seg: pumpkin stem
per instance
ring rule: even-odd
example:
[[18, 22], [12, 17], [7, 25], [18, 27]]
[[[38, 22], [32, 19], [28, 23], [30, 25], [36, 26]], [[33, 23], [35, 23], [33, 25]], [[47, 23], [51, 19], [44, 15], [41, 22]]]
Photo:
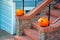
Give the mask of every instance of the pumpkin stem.
[[40, 21], [43, 22], [43, 20]]

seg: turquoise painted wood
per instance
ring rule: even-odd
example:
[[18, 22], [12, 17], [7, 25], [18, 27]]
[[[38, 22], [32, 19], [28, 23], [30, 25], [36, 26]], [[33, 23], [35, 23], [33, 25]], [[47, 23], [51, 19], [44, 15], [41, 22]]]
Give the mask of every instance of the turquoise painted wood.
[[[35, 1], [33, 0], [23, 0], [26, 1]], [[21, 0], [13, 0], [16, 1], [23, 1]]]
[[[0, 5], [0, 13], [1, 13], [1, 3]], [[0, 21], [0, 30], [1, 28], [1, 20]], [[1, 14], [0, 14], [0, 18], [1, 18]]]
[[[35, 5], [34, 1], [25, 1], [24, 3], [24, 7], [34, 7]], [[16, 9], [21, 9], [22, 7], [22, 3], [23, 2], [19, 1], [14, 2], [16, 3]]]
[[[1, 0], [0, 2], [0, 19], [1, 17]], [[0, 30], [1, 28], [1, 19], [0, 21]]]
[[[31, 7], [35, 7], [35, 0], [24, 0], [24, 7]], [[14, 0], [14, 1], [16, 4], [16, 9], [22, 9], [22, 0]], [[43, 0], [36, 0], [36, 4], [37, 4], [41, 1]], [[27, 8], [25, 8], [25, 9], [26, 9]]]
[[15, 5], [12, 1], [2, 0], [0, 4], [1, 6], [1, 10], [0, 8], [1, 11], [0, 16], [1, 14], [0, 18], [1, 16], [0, 21], [0, 25], [1, 29], [6, 31], [11, 34], [14, 34], [15, 32]]

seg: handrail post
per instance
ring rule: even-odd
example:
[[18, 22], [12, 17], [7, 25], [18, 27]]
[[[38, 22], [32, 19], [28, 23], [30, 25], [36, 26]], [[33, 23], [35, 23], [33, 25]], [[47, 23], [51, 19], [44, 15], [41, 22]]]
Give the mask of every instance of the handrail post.
[[22, 0], [23, 12], [24, 10], [24, 0]]
[[49, 9], [48, 18], [49, 22], [48, 27], [50, 24], [50, 12], [51, 4], [49, 4]]

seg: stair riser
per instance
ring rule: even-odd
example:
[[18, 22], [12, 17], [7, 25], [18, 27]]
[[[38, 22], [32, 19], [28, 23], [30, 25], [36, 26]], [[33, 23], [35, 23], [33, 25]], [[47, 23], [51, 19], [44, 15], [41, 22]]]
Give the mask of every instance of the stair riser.
[[32, 29], [28, 30], [24, 30], [25, 35], [32, 39], [33, 40], [38, 40], [38, 32], [35, 30], [30, 30]]

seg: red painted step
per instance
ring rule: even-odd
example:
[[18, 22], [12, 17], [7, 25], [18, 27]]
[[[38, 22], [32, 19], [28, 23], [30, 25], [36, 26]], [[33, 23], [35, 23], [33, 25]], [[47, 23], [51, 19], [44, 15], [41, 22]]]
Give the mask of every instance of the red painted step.
[[[59, 16], [60, 18], [60, 10], [58, 9], [52, 9], [50, 10], [50, 15], [58, 18]], [[47, 10], [45, 11], [44, 11], [41, 13], [48, 16], [48, 13], [49, 11]]]
[[32, 27], [37, 30], [38, 30], [38, 23], [36, 22], [32, 22]]
[[[60, 10], [56, 9], [55, 11], [55, 9], [51, 9], [50, 11], [50, 15], [55, 17], [59, 17], [60, 15]], [[47, 11], [44, 13], [42, 14], [47, 14], [47, 16], [49, 11]]]
[[58, 17], [60, 16], [60, 10], [51, 10], [51, 13], [49, 13], [53, 16]]
[[14, 36], [14, 40], [33, 40], [29, 38], [30, 37], [24, 36]]
[[24, 29], [24, 31], [25, 35], [32, 39], [33, 40], [38, 40], [38, 32], [36, 30], [30, 29]]
[[60, 4], [57, 4], [55, 5], [54, 6], [55, 9], [60, 9]]

